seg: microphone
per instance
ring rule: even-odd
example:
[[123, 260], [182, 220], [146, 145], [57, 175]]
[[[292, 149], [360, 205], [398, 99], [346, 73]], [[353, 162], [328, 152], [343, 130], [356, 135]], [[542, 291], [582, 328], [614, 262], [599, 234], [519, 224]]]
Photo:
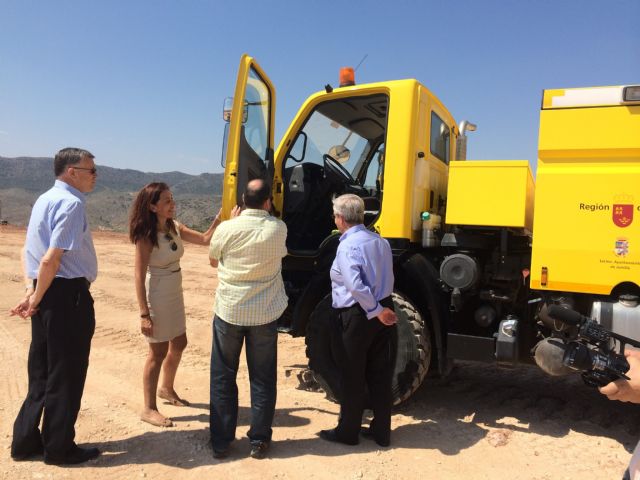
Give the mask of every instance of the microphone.
[[565, 365], [563, 360], [565, 355], [566, 345], [563, 341], [557, 338], [545, 338], [536, 345], [535, 349], [534, 358], [537, 365], [547, 374], [553, 376], [558, 376], [567, 375], [576, 371]]
[[571, 309], [562, 307], [554, 304], [549, 306], [547, 310], [547, 314], [551, 317], [562, 322], [566, 324], [575, 326], [584, 323], [590, 319]]

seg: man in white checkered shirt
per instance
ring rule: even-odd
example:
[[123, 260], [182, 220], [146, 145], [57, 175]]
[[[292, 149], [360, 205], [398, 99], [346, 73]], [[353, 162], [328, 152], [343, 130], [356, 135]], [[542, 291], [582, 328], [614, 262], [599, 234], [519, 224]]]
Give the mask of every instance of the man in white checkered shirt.
[[276, 393], [277, 337], [277, 320], [287, 307], [287, 299], [281, 274], [282, 259], [287, 253], [286, 242], [287, 228], [283, 221], [271, 216], [271, 193], [269, 184], [258, 179], [248, 183], [243, 199], [246, 208], [240, 214], [221, 224], [212, 237], [209, 254], [211, 265], [218, 268], [218, 286], [214, 305], [213, 340], [211, 359], [210, 430], [214, 458], [224, 458], [235, 435], [238, 407], [238, 393], [236, 379], [242, 345], [246, 340], [246, 356], [250, 377], [251, 399], [251, 424], [248, 434], [251, 445], [251, 457], [263, 459], [270, 444], [272, 433], [271, 427], [275, 410]]

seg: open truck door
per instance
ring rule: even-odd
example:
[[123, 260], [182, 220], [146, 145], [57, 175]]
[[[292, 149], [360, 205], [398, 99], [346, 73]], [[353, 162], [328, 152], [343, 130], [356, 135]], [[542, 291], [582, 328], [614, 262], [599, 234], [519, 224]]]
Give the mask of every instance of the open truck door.
[[[222, 217], [226, 219], [235, 205], [242, 205], [242, 196], [248, 182], [257, 178], [266, 179], [273, 187], [274, 173], [274, 131], [275, 109], [275, 90], [270, 80], [254, 59], [245, 54], [241, 57], [234, 97], [226, 100], [223, 117], [227, 123], [225, 127], [225, 146], [223, 157], [225, 172], [223, 182], [222, 207]], [[274, 197], [281, 196], [281, 187], [274, 190]], [[281, 204], [281, 198], [274, 198], [275, 205]]]

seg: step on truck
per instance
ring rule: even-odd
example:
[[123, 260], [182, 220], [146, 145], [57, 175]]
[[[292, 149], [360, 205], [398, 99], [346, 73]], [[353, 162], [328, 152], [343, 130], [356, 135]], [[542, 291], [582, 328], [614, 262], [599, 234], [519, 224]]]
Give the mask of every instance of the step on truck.
[[[558, 373], [537, 350], [562, 356], [579, 327], [549, 313], [560, 307], [615, 334], [607, 339], [612, 349], [617, 337], [640, 339], [640, 85], [544, 90], [542, 96], [536, 181], [527, 160], [466, 160], [467, 134], [477, 127], [466, 120], [457, 124], [445, 105], [424, 85], [413, 79], [356, 84], [349, 69], [342, 73], [340, 87], [327, 86], [304, 101], [278, 146], [274, 149], [275, 88], [267, 75], [252, 57], [242, 56], [234, 97], [226, 99], [223, 116], [226, 121], [222, 163], [225, 169], [222, 202], [223, 218], [242, 200], [243, 187], [253, 178], [266, 178], [272, 186], [274, 214], [286, 223], [288, 255], [283, 259], [282, 273], [290, 305], [278, 321], [280, 331], [305, 337], [310, 369], [325, 388], [339, 398], [339, 374], [331, 352], [327, 317], [331, 306], [329, 270], [340, 238], [332, 219], [332, 198], [348, 192], [364, 199], [366, 226], [387, 239], [393, 250], [395, 282], [393, 297], [398, 318], [399, 340], [393, 383], [394, 403], [410, 398], [428, 374], [445, 375], [455, 360], [488, 362], [506, 367], [536, 361], [549, 373]], [[598, 353], [589, 345], [587, 354]]]

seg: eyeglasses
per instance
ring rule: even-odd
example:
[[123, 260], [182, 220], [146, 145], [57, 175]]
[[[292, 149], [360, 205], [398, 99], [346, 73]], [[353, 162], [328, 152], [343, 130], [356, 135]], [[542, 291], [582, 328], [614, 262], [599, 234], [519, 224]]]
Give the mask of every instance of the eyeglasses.
[[170, 247], [172, 251], [176, 251], [178, 248], [178, 246], [173, 237], [168, 233], [166, 233], [164, 237], [164, 238], [170, 242]]
[[90, 168], [82, 167], [70, 166], [70, 168], [73, 168], [77, 170], [82, 170], [89, 171], [91, 175], [96, 175], [97, 171], [97, 168], [95, 167]]

